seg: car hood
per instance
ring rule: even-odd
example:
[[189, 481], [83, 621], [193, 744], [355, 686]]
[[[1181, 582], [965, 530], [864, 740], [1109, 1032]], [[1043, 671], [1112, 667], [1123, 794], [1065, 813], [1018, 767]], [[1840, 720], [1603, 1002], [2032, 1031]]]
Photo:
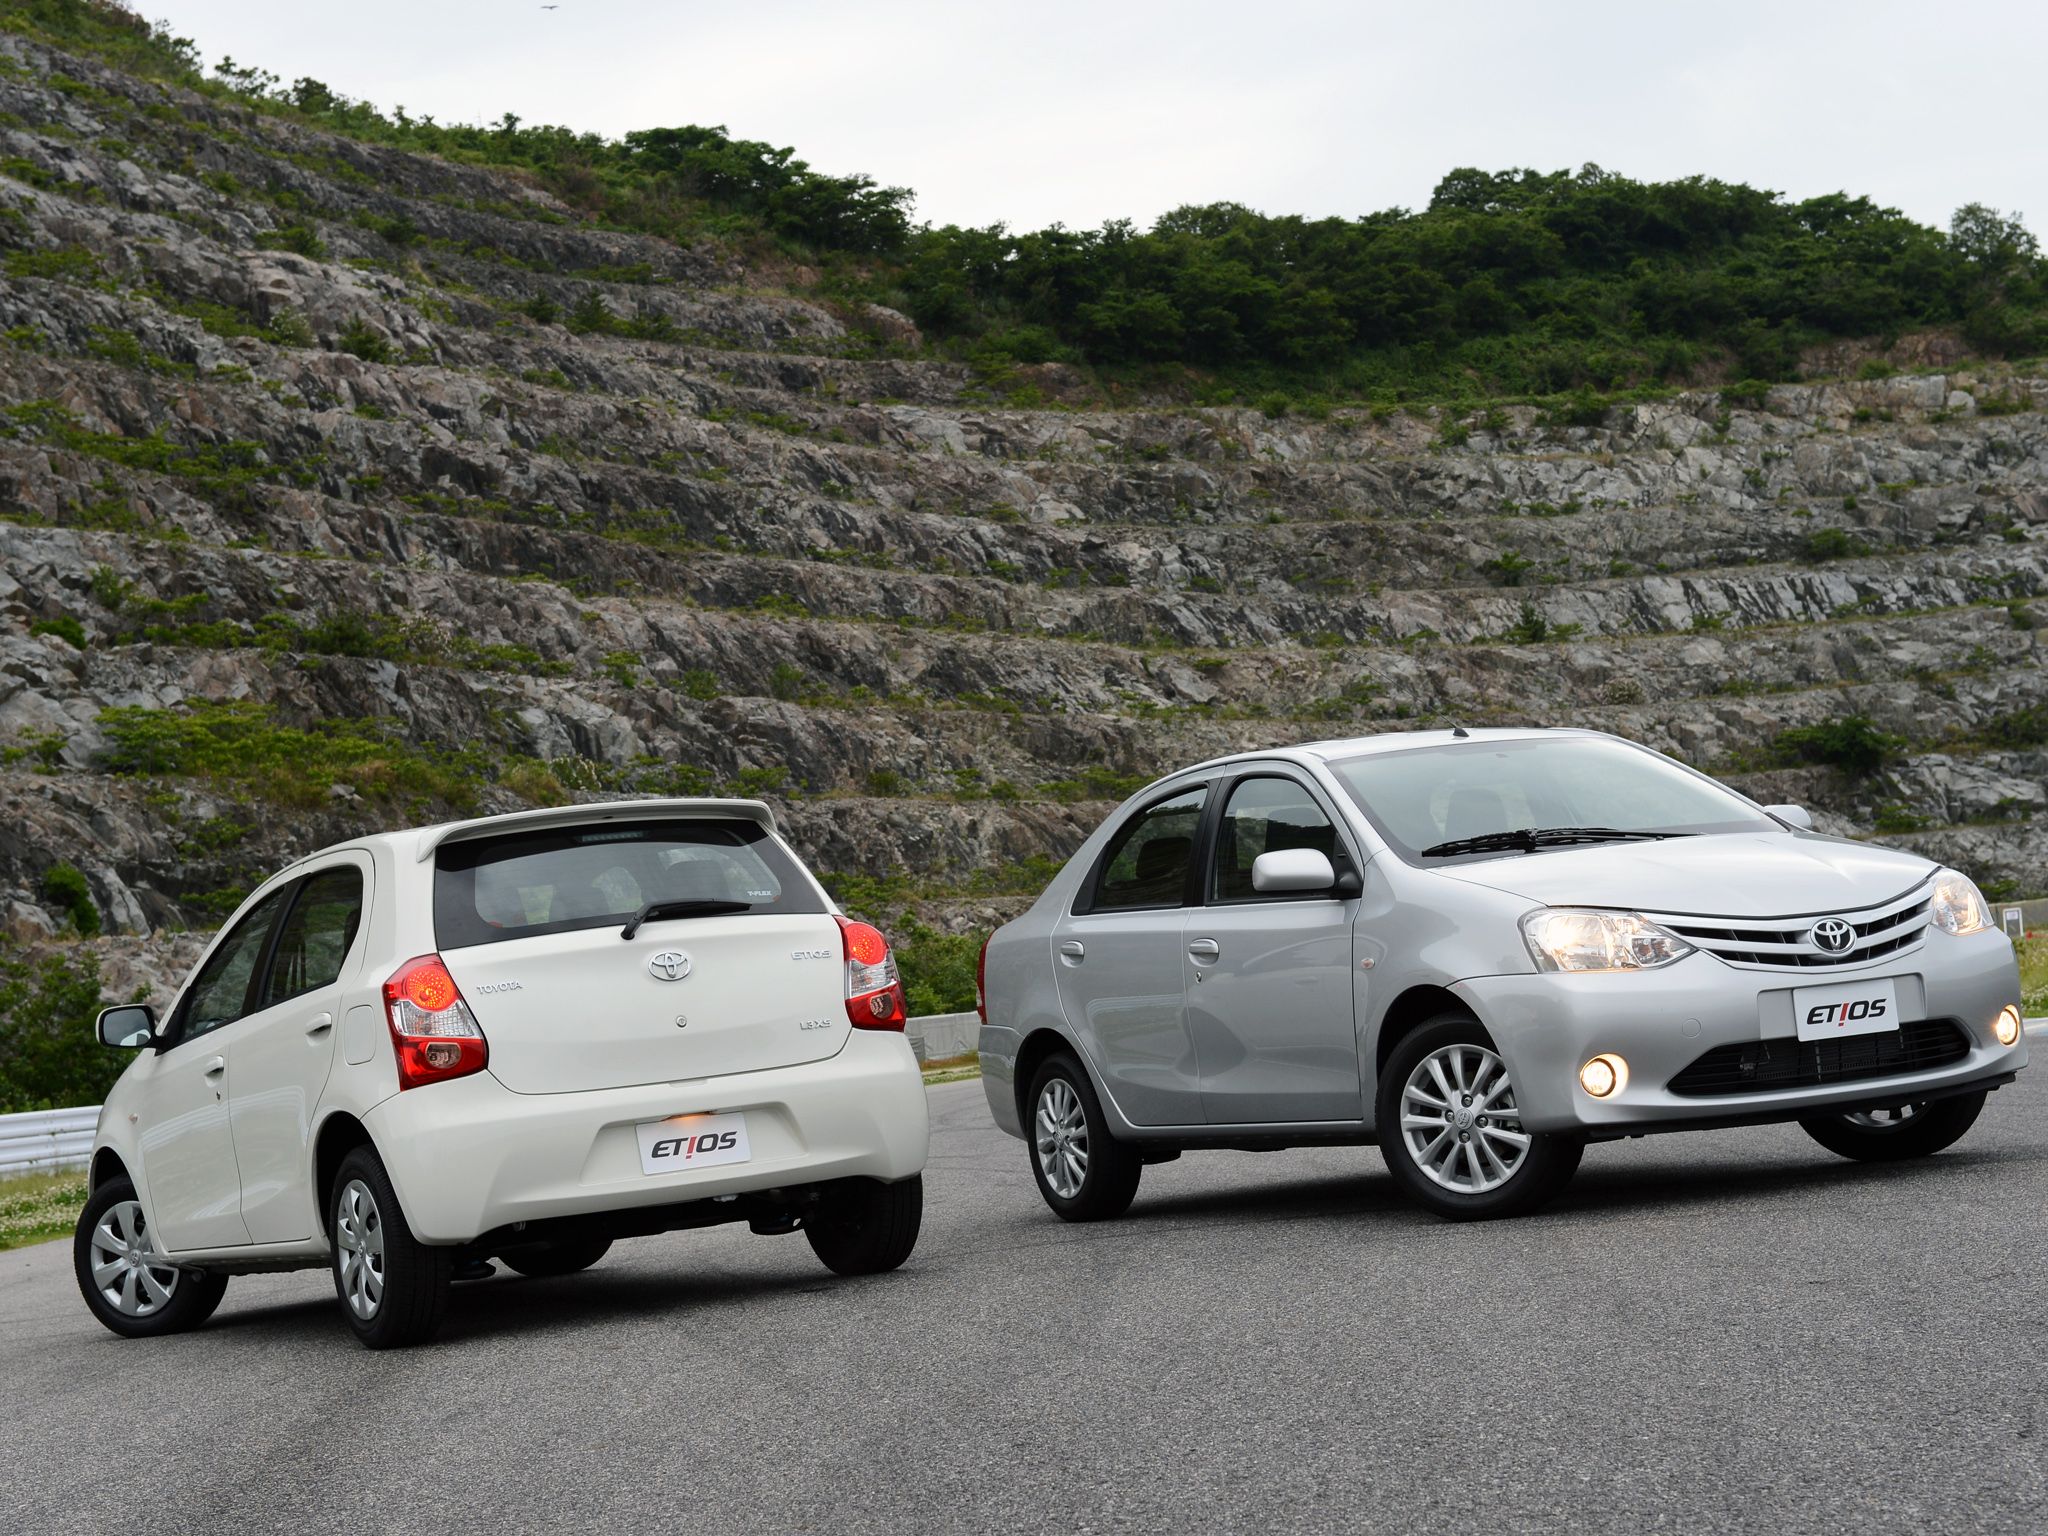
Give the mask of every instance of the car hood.
[[1923, 857], [1898, 850], [1807, 834], [1765, 832], [1709, 835], [1650, 842], [1620, 842], [1505, 856], [1436, 870], [1440, 875], [1554, 905], [1598, 906], [1672, 914], [1741, 917], [1800, 916], [1873, 905], [1906, 893], [1938, 867]]

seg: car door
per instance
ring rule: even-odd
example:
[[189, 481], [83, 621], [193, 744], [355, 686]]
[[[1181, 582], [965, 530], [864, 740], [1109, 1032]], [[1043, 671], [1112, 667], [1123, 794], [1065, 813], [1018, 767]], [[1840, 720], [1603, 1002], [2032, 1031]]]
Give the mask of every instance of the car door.
[[223, 1032], [243, 1017], [286, 892], [281, 889], [258, 902], [208, 953], [166, 1024], [140, 1095], [138, 1142], [152, 1225], [167, 1252], [245, 1245], [251, 1240], [240, 1213], [241, 1187], [229, 1116], [230, 1077]]
[[343, 978], [357, 951], [365, 917], [368, 860], [352, 854], [293, 883], [247, 1014], [233, 1026], [225, 1047], [231, 1086], [228, 1099], [235, 1154], [241, 1177], [241, 1213], [252, 1243], [287, 1242], [312, 1237], [319, 1219], [311, 1184], [310, 1132], [313, 1114], [331, 1069], [339, 1029]]
[[1113, 835], [1075, 903], [1054, 929], [1052, 955], [1063, 1009], [1109, 1094], [1133, 1123], [1145, 1125], [1201, 1124], [1200, 1077], [1185, 1018], [1180, 936], [1190, 895], [1194, 853], [1208, 789], [1200, 785], [1175, 790], [1135, 810]]
[[1262, 774], [1237, 779], [1226, 788], [1206, 862], [1205, 904], [1189, 914], [1184, 947], [1188, 1028], [1201, 1069], [1203, 1112], [1211, 1124], [1360, 1120], [1363, 1104], [1350, 973], [1355, 902], [1325, 893], [1262, 894], [1252, 887], [1252, 863], [1264, 852], [1310, 847], [1327, 855], [1338, 873], [1357, 868], [1331, 813], [1306, 783], [1289, 775]]

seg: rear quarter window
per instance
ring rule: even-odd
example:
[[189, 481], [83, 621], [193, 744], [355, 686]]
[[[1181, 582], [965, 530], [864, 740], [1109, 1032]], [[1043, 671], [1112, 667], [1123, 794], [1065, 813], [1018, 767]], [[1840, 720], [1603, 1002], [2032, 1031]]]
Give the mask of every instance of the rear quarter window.
[[739, 820], [658, 819], [634, 823], [608, 822], [464, 840], [445, 845], [435, 854], [434, 911], [437, 947], [451, 949], [595, 927], [620, 927], [650, 903], [697, 900], [744, 903], [750, 913], [822, 913], [827, 909], [793, 860], [759, 823]]

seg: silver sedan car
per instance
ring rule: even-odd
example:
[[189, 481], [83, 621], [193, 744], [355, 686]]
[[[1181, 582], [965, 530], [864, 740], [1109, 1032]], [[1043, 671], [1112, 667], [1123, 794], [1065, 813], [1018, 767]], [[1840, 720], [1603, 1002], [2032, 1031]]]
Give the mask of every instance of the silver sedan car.
[[1588, 1142], [1654, 1132], [1796, 1121], [1831, 1152], [1866, 1161], [1922, 1156], [1952, 1145], [2026, 1062], [2015, 954], [1969, 878], [1910, 853], [1818, 834], [1798, 806], [1762, 806], [1647, 748], [1589, 731], [1455, 729], [1326, 742], [1211, 761], [1164, 778], [1130, 799], [1088, 840], [1028, 912], [993, 935], [982, 955], [981, 1063], [995, 1121], [1030, 1145], [1032, 1170], [1047, 1205], [1070, 1221], [1118, 1216], [1133, 1200], [1143, 1167], [1193, 1149], [1377, 1143], [1397, 1186], [1428, 1210], [1462, 1220], [1530, 1211], [1570, 1179]]

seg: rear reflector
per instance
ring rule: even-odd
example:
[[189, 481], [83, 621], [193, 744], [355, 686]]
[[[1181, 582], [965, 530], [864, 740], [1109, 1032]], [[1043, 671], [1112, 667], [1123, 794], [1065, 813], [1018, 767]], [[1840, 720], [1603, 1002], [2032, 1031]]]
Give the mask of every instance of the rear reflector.
[[393, 1036], [400, 1090], [476, 1073], [488, 1064], [488, 1043], [439, 955], [430, 953], [405, 962], [383, 985], [389, 1028]]
[[842, 934], [846, 966], [846, 1012], [854, 1028], [895, 1031], [903, 1030], [907, 1020], [907, 1004], [886, 936], [873, 926], [834, 915]]

